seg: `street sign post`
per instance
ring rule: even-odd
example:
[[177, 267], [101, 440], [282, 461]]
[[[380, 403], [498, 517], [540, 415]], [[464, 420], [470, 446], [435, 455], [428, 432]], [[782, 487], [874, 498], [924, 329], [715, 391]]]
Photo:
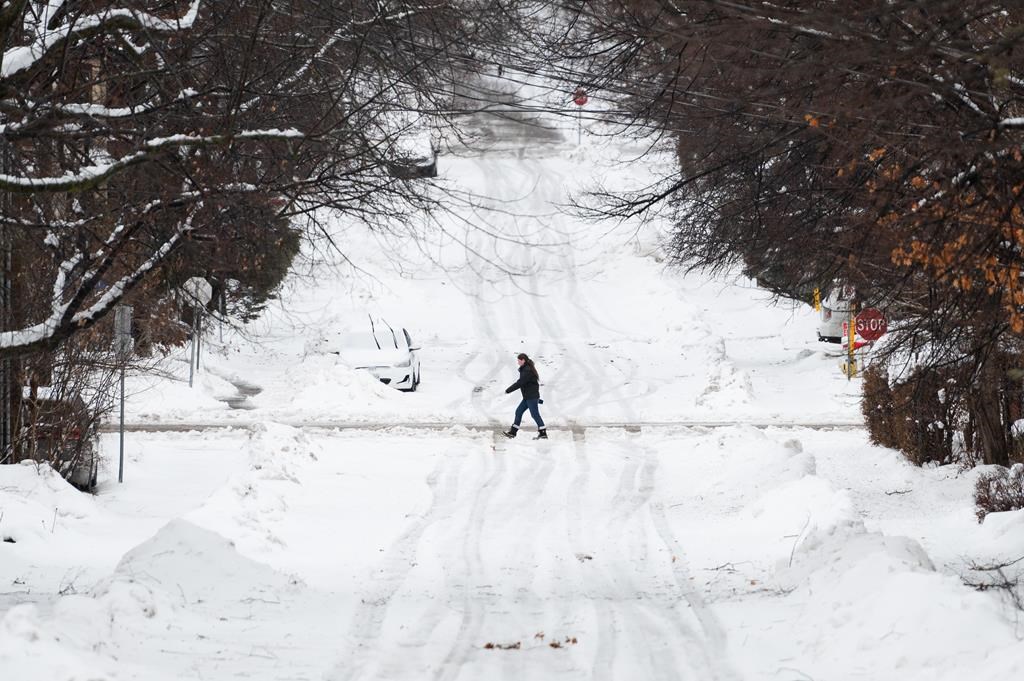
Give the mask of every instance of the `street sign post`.
[[578, 147], [581, 143], [582, 117], [582, 108], [588, 101], [587, 93], [583, 87], [578, 87], [573, 94], [573, 102], [579, 107], [578, 114]]
[[849, 314], [849, 321], [847, 325], [848, 354], [846, 368], [846, 374], [849, 382], [857, 372], [857, 366], [855, 354], [856, 347], [855, 336], [856, 336], [855, 327], [854, 307], [851, 303]]
[[212, 286], [204, 277], [192, 277], [185, 282], [182, 288], [187, 295], [193, 300], [193, 317], [192, 340], [190, 351], [190, 365], [189, 388], [193, 387], [194, 373], [198, 371], [200, 358], [199, 337], [201, 330], [201, 312], [212, 298]]
[[882, 312], [874, 308], [867, 308], [856, 314], [851, 308], [849, 321], [842, 324], [842, 332], [847, 344], [847, 358], [841, 366], [844, 374], [850, 379], [856, 374], [858, 370], [855, 351], [861, 347], [877, 340], [887, 332], [887, 320]]
[[124, 457], [124, 431], [125, 409], [125, 366], [128, 361], [133, 347], [132, 328], [132, 319], [133, 307], [126, 305], [117, 305], [114, 310], [114, 350], [120, 365], [120, 413], [118, 482], [123, 483]]

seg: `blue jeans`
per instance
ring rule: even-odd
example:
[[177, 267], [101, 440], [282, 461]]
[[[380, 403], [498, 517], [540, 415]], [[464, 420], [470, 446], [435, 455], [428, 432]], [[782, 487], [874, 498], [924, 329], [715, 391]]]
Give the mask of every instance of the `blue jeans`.
[[543, 429], [545, 426], [539, 412], [539, 404], [540, 400], [534, 399], [529, 400], [523, 399], [517, 408], [515, 414], [514, 425], [517, 429], [520, 425], [524, 414], [528, 409], [538, 428]]

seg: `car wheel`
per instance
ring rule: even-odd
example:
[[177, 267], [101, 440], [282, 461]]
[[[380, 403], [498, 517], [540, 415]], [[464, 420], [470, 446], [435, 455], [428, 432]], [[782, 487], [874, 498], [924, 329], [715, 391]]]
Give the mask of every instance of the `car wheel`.
[[407, 387], [398, 388], [402, 392], [415, 392], [417, 389], [419, 381], [417, 376], [415, 372], [411, 376]]

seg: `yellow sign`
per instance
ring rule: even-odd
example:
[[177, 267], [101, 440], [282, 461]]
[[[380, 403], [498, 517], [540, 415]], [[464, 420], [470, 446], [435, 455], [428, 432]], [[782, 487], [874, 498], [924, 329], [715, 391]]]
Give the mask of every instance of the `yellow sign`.
[[856, 320], [854, 307], [852, 303], [849, 312], [849, 321], [847, 325], [848, 339], [848, 356], [847, 365], [844, 372], [850, 380], [857, 372], [857, 363], [854, 355], [855, 351]]
[[813, 306], [815, 311], [820, 312], [821, 310], [821, 306], [820, 289], [815, 287], [813, 294]]

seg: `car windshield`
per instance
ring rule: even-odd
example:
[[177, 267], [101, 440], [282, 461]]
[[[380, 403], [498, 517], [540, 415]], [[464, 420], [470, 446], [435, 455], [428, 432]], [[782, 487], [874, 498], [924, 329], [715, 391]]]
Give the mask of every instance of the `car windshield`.
[[372, 333], [366, 332], [360, 332], [358, 333], [344, 333], [340, 335], [340, 343], [342, 347], [361, 349], [371, 349], [386, 348], [388, 344], [382, 343], [379, 346]]

